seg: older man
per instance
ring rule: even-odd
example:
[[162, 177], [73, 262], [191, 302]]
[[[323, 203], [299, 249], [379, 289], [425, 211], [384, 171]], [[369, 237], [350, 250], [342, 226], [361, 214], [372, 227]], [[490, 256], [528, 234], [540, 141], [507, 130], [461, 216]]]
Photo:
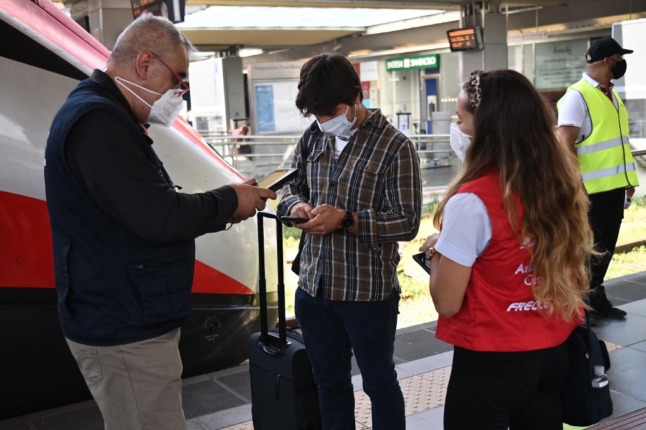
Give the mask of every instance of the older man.
[[75, 88], [54, 118], [47, 143], [45, 175], [47, 201], [52, 225], [56, 285], [58, 293], [60, 322], [71, 351], [104, 418], [105, 428], [113, 430], [160, 429], [177, 430], [186, 428], [181, 399], [181, 362], [178, 347], [180, 325], [189, 315], [195, 253], [194, 239], [202, 234], [222, 230], [228, 222], [240, 222], [264, 207], [267, 198], [276, 198], [272, 191], [244, 184], [232, 184], [199, 194], [179, 194], [152, 147], [147, 132], [147, 123], [154, 122], [169, 126], [175, 119], [182, 104], [182, 94], [189, 89], [185, 81], [191, 44], [168, 20], [147, 15], [133, 22], [120, 36], [103, 72], [98, 70]]

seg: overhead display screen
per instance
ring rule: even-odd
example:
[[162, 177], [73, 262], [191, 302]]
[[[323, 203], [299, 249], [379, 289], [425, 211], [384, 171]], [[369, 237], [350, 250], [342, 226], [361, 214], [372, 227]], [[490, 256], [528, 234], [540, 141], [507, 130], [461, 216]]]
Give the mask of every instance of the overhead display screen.
[[446, 31], [451, 51], [453, 52], [475, 50], [479, 50], [483, 49], [483, 45], [481, 31], [481, 27], [466, 27]]
[[167, 18], [171, 21], [175, 23], [183, 22], [185, 11], [185, 0], [131, 0], [133, 15], [135, 19], [144, 13], [149, 13], [158, 16], [162, 16]]

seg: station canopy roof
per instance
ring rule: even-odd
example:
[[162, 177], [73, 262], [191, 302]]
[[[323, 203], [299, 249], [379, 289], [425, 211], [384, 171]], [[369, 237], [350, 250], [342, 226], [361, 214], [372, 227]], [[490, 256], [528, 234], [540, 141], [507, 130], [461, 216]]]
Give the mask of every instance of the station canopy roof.
[[445, 11], [430, 9], [363, 8], [340, 8], [245, 6], [216, 6], [192, 8], [187, 6], [185, 21], [177, 25], [197, 47], [217, 49], [224, 46], [237, 46], [270, 47], [315, 45], [355, 34], [362, 34], [372, 27], [387, 25], [399, 25], [404, 28], [406, 21], [418, 20], [440, 14]]
[[[241, 57], [243, 50], [262, 50], [265, 54], [291, 47], [340, 46], [357, 48], [360, 36], [371, 36], [389, 33], [392, 37], [372, 37], [370, 42], [364, 38], [362, 43], [372, 43], [376, 38], [384, 46], [368, 46], [371, 50], [398, 49], [405, 42], [409, 44], [432, 44], [427, 33], [414, 33], [419, 40], [400, 41], [396, 35], [417, 28], [441, 28], [448, 23], [454, 26], [460, 21], [461, 11], [474, 7], [497, 8], [509, 17], [509, 30], [518, 30], [524, 33], [529, 29], [534, 32], [553, 31], [548, 25], [557, 26], [556, 31], [577, 31], [610, 26], [612, 20], [641, 18], [646, 10], [646, 1], [618, 0], [495, 0], [484, 1], [462, 0], [186, 0], [185, 21], [177, 25], [200, 51], [217, 51], [239, 49]], [[390, 38], [394, 47], [387, 48], [388, 42]], [[434, 39], [439, 40], [446, 36], [436, 35]], [[348, 42], [353, 37], [356, 43]]]

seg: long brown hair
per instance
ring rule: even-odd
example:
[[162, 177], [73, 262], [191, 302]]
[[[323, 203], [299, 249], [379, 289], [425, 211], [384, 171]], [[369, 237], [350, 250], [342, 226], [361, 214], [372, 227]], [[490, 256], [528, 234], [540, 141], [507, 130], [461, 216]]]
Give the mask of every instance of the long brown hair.
[[[548, 314], [557, 311], [568, 321], [584, 306], [583, 293], [587, 290], [589, 275], [586, 268], [586, 261], [593, 252], [593, 240], [587, 217], [589, 202], [582, 184], [577, 157], [556, 138], [554, 114], [542, 97], [524, 76], [512, 70], [498, 70], [484, 73], [477, 71], [480, 89], [474, 99], [473, 79], [462, 88], [469, 94], [470, 108], [474, 114], [474, 135], [466, 156], [462, 171], [450, 185], [446, 197], [439, 205], [434, 218], [435, 225], [439, 228], [447, 200], [454, 195], [462, 184], [475, 180], [493, 169], [499, 172], [503, 203], [511, 224], [520, 238], [534, 238], [535, 245], [530, 250], [537, 281], [533, 286], [533, 293], [537, 301], [548, 304]], [[519, 198], [523, 206], [523, 215], [519, 232], [514, 195]]]

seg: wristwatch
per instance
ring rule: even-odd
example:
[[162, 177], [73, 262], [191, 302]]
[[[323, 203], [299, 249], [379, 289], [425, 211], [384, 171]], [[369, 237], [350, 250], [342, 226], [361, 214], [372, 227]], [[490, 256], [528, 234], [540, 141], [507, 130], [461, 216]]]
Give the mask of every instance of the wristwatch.
[[352, 213], [353, 212], [347, 211], [341, 222], [341, 228], [347, 231], [351, 231], [354, 226], [355, 222]]

